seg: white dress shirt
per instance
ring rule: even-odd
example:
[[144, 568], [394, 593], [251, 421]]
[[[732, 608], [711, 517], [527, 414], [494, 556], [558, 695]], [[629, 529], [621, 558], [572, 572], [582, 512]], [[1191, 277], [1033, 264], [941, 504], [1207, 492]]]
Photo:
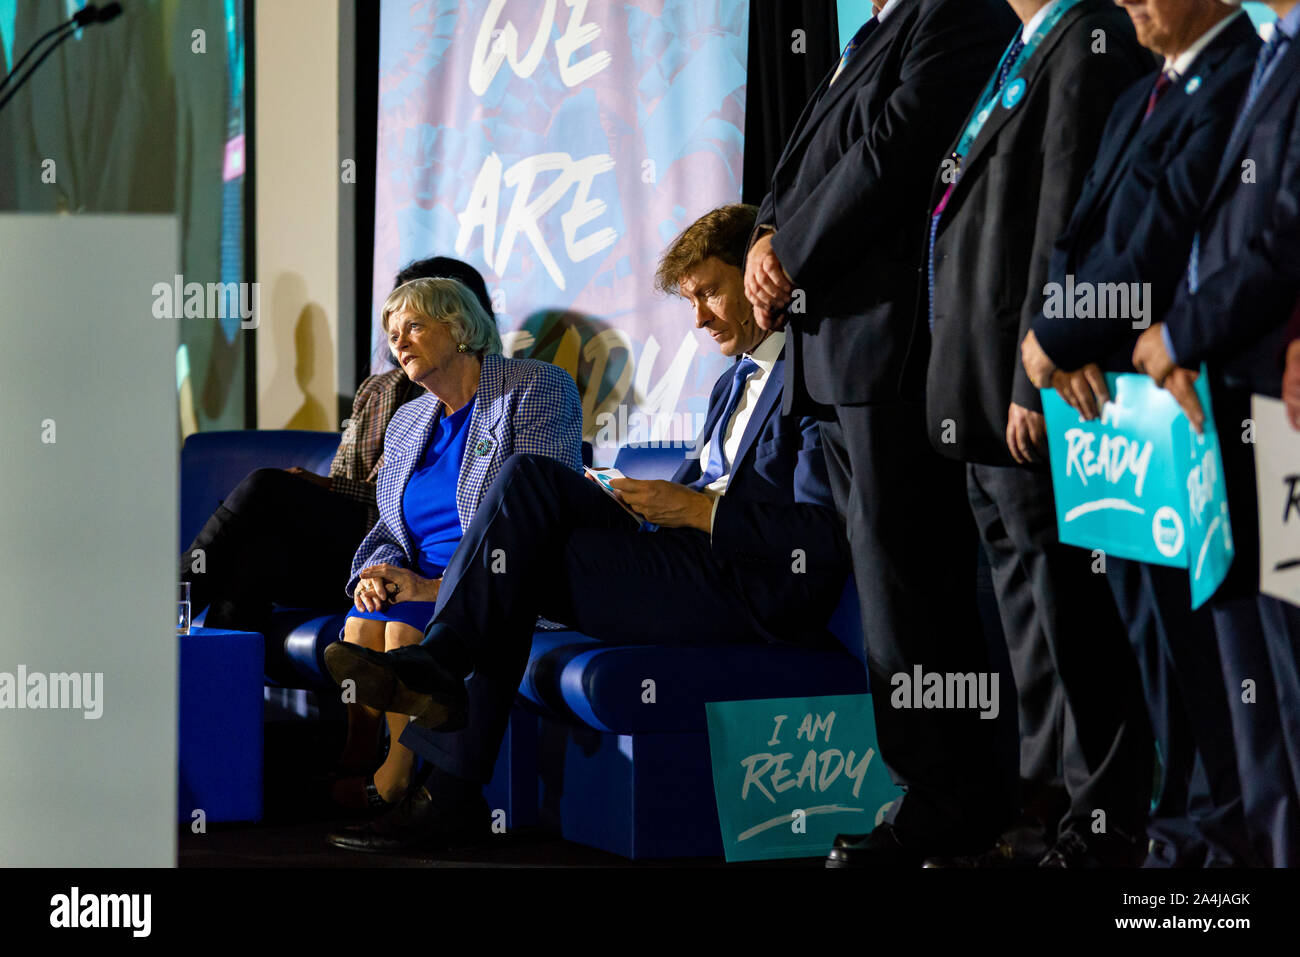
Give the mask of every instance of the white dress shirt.
[[1049, 16], [1053, 9], [1059, 5], [1062, 0], [1052, 0], [1039, 10], [1024, 27], [1022, 31], [1022, 41], [1027, 44], [1044, 20]]
[[[729, 466], [726, 473], [700, 491], [714, 499], [710, 522], [710, 532], [720, 498], [725, 494], [732, 470], [736, 464], [736, 456], [750, 419], [776, 362], [781, 355], [786, 339], [786, 331], [774, 331], [751, 353], [744, 353], [759, 366], [749, 377], [736, 410], [723, 430], [723, 449]], [[711, 452], [711, 437], [700, 450], [701, 469], [707, 467]]]
[[889, 0], [875, 17], [881, 25], [885, 20], [904, 0]]

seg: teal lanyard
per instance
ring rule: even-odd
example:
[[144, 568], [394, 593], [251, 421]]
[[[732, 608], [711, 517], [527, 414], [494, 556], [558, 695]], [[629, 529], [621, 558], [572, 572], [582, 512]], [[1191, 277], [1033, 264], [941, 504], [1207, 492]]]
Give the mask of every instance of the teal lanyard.
[[1042, 41], [1049, 35], [1065, 14], [1084, 0], [1059, 0], [1056, 6], [1040, 25], [1018, 54], [1012, 68], [1014, 72], [1009, 75], [1001, 88], [996, 84], [1007, 64], [1007, 60], [1016, 44], [1014, 38], [1003, 55], [996, 70], [986, 86], [979, 100], [979, 106], [960, 139], [956, 151], [956, 156], [962, 159], [966, 156], [992, 113], [998, 96], [1002, 90], [1011, 86], [1019, 77], [1019, 70], [1030, 58]]

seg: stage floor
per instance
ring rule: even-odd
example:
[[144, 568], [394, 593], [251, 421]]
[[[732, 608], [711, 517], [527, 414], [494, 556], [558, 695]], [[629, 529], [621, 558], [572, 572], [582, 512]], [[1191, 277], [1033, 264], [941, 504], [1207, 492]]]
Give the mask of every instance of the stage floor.
[[332, 829], [351, 822], [339, 818], [328, 799], [323, 777], [342, 747], [345, 725], [341, 708], [321, 715], [315, 696], [311, 696], [311, 718], [295, 713], [285, 703], [302, 693], [268, 691], [265, 713], [264, 816], [260, 823], [210, 823], [203, 834], [193, 834], [189, 822], [178, 825], [178, 866], [183, 868], [280, 867], [321, 869], [354, 867], [561, 868], [756, 868], [823, 867], [822, 858], [727, 864], [721, 857], [636, 861], [567, 841], [542, 828], [524, 828], [497, 836], [482, 846], [439, 852], [368, 853], [345, 850], [328, 845], [325, 837]]

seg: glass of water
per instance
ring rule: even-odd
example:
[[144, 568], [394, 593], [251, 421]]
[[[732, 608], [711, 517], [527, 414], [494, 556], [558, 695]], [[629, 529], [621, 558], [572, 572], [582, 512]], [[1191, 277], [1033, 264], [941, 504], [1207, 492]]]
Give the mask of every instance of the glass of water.
[[178, 589], [178, 606], [177, 635], [189, 635], [191, 628], [190, 582], [181, 582]]

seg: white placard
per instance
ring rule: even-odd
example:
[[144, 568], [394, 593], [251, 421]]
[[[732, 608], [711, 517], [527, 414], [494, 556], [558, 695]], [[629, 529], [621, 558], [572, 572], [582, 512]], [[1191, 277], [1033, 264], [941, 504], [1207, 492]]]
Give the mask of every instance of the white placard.
[[1255, 425], [1256, 476], [1259, 508], [1260, 550], [1260, 592], [1300, 606], [1300, 434], [1291, 427], [1281, 401], [1257, 395], [1252, 397], [1252, 415]]

